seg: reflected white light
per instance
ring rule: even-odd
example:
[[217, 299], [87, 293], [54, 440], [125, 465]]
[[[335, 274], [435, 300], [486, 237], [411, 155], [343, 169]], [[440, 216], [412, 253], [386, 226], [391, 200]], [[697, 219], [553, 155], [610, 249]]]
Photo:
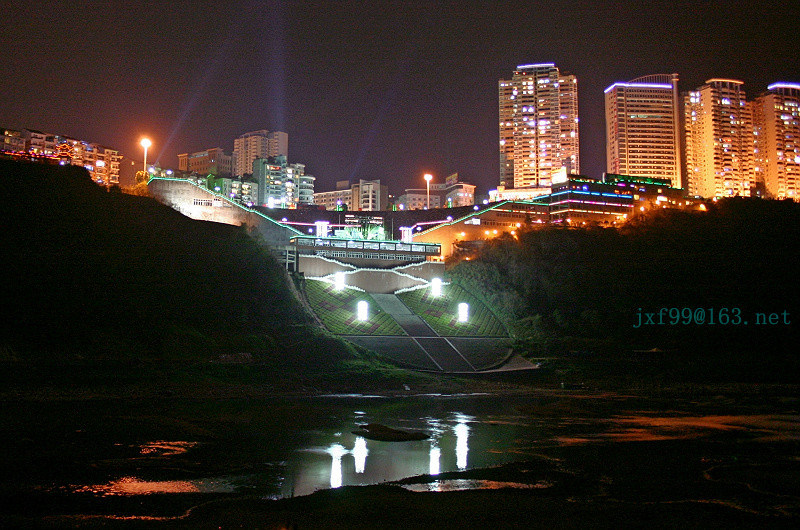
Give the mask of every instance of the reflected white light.
[[334, 275], [334, 287], [336, 290], [340, 290], [344, 289], [345, 285], [345, 277], [344, 273], [340, 271], [341, 272], [335, 272]]
[[328, 453], [332, 456], [330, 483], [331, 488], [338, 488], [342, 486], [342, 456], [348, 452], [339, 444], [334, 444], [328, 449]]
[[466, 422], [466, 418], [459, 416], [457, 425], [455, 425], [453, 429], [456, 436], [456, 451], [457, 467], [460, 471], [466, 469], [467, 465], [468, 444], [469, 428]]
[[362, 474], [365, 472], [365, 466], [367, 457], [369, 452], [367, 448], [366, 441], [364, 438], [360, 436], [356, 438], [354, 448], [352, 452], [355, 460], [355, 473]]
[[440, 472], [440, 463], [441, 449], [432, 443], [430, 448], [429, 467], [429, 474], [433, 476], [434, 475], [438, 475]]
[[431, 282], [431, 292], [432, 296], [436, 297], [441, 296], [442, 292], [442, 280], [439, 278], [433, 278]]
[[468, 318], [469, 306], [467, 303], [458, 303], [458, 322], [467, 322]]
[[364, 301], [359, 301], [357, 305], [357, 319], [360, 321], [366, 321], [368, 318], [368, 302]]

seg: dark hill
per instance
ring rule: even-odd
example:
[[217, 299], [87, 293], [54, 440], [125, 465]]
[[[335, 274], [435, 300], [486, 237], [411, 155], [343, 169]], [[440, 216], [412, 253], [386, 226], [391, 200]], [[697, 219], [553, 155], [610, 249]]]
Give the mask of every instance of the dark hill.
[[[768, 370], [791, 379], [798, 364], [797, 347], [800, 322], [800, 245], [800, 205], [793, 202], [752, 199], [721, 199], [706, 212], [660, 211], [620, 228], [547, 228], [528, 231], [519, 237], [493, 240], [474, 259], [456, 264], [449, 272], [469, 289], [480, 292], [513, 326], [522, 347], [541, 355], [599, 351], [644, 351], [657, 348], [684, 364], [705, 358], [704, 368], [736, 365], [762, 371]], [[647, 325], [647, 313], [656, 313], [652, 323]]]
[[[2, 209], [2, 263], [5, 274], [2, 291], [7, 312], [0, 329], [7, 356], [28, 358], [33, 355], [88, 358], [153, 357], [161, 359], [214, 359], [224, 354], [246, 352], [256, 360], [295, 364], [323, 365], [350, 354], [341, 343], [318, 334], [288, 288], [286, 273], [267, 251], [250, 239], [243, 228], [191, 220], [150, 198], [127, 195], [95, 185], [83, 168], [0, 161]], [[297, 349], [298, 336], [306, 345]]]

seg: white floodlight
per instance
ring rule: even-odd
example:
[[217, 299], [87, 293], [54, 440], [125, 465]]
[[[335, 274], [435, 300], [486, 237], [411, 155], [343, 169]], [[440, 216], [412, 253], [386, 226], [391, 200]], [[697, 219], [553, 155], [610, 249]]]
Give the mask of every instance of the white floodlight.
[[458, 304], [458, 321], [463, 323], [468, 321], [469, 306], [468, 303], [462, 303], [464, 302]]
[[442, 280], [439, 278], [433, 278], [431, 282], [431, 292], [432, 296], [437, 297], [441, 296], [442, 292]]
[[357, 307], [357, 319], [360, 321], [366, 321], [368, 318], [368, 302], [362, 300], [358, 302]]
[[334, 288], [338, 291], [343, 290], [345, 286], [345, 276], [343, 272], [339, 271], [334, 273]]

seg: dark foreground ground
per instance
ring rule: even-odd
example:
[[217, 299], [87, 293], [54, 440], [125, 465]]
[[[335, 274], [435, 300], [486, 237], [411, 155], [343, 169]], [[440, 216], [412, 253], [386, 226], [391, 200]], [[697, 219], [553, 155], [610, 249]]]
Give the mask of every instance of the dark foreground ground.
[[[305, 497], [275, 501], [247, 498], [224, 500], [199, 506], [181, 518], [166, 521], [52, 520], [53, 527], [73, 524], [86, 527], [177, 528], [425, 528], [449, 529], [474, 528], [614, 528], [626, 527], [687, 528], [796, 528], [800, 521], [800, 505], [795, 492], [800, 491], [800, 463], [796, 458], [796, 445], [779, 450], [748, 444], [732, 446], [720, 441], [657, 441], [620, 444], [563, 447], [544, 451], [539, 460], [484, 470], [439, 476], [439, 480], [452, 479], [482, 480], [489, 489], [493, 481], [498, 489], [453, 492], [417, 493], [395, 486], [348, 487], [323, 491]], [[501, 487], [516, 482], [517, 488]]]
[[[800, 400], [797, 385], [707, 385], [637, 389], [634, 396], [594, 389], [540, 389], [530, 394], [530, 405], [520, 406], [518, 412], [556, 424], [578, 418], [591, 422], [611, 418], [615, 427], [571, 433], [548, 439], [525, 453], [524, 461], [498, 467], [410, 478], [395, 484], [343, 488], [320, 491], [308, 496], [277, 500], [250, 495], [203, 496], [168, 517], [116, 517], [112, 515], [63, 515], [76, 512], [68, 506], [38, 506], [35, 496], [18, 497], [10, 490], [3, 495], [12, 507], [0, 511], [0, 528], [319, 528], [433, 528], [438, 529], [491, 528], [800, 528], [800, 429]], [[197, 418], [175, 416], [173, 429], [178, 431], [199, 425]], [[130, 422], [145, 430], [163, 422], [143, 416]], [[203, 398], [198, 409], [214, 416], [213, 398]], [[13, 457], [27, 441], [10, 441]], [[453, 491], [466, 485], [479, 486], [479, 490]], [[107, 513], [130, 513], [135, 510], [115, 510], [112, 505]], [[204, 420], [210, 426], [216, 421], [210, 417]], [[7, 412], [13, 401], [4, 401]]]

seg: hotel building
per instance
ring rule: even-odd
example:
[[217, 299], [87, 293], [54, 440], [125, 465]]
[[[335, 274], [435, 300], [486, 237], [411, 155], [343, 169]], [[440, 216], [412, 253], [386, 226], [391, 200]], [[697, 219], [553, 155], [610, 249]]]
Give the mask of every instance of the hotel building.
[[800, 200], [800, 84], [775, 83], [767, 87], [767, 91], [752, 102], [755, 137], [754, 170], [757, 183], [764, 186], [767, 196], [771, 198]]
[[684, 95], [684, 112], [686, 143], [686, 186], [689, 194], [704, 197], [750, 196], [755, 184], [753, 164], [753, 125], [750, 107], [747, 103], [742, 81], [725, 79], [710, 79], [702, 86]]
[[659, 74], [640, 77], [625, 83], [615, 83], [605, 89], [607, 173], [665, 179], [669, 179], [673, 187], [681, 187], [681, 142], [678, 79], [678, 74]]
[[518, 65], [510, 80], [499, 80], [500, 188], [541, 188], [543, 193], [548, 193], [554, 176], [559, 174], [563, 180], [566, 174], [579, 174], [579, 147], [577, 81], [575, 75], [563, 75], [553, 63]]

